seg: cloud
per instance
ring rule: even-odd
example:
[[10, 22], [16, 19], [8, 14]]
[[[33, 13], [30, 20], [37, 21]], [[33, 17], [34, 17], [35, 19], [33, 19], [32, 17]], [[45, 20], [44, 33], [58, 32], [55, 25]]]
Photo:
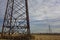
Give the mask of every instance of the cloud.
[[[53, 18], [57, 18], [60, 17], [60, 5], [57, 4], [60, 4], [59, 2], [59, 0], [43, 0], [43, 1], [41, 1], [42, 3], [41, 4], [37, 4], [35, 3], [35, 5], [37, 5], [37, 6], [32, 5], [33, 6], [33, 8], [31, 8], [30, 12], [31, 12], [30, 16], [32, 16], [34, 20], [37, 19], [37, 20], [44, 20], [45, 18], [47, 18], [47, 17], [51, 19], [51, 18], [53, 19]], [[39, 0], [37, 0], [38, 1], [38, 3], [40, 2]], [[33, 4], [35, 1], [34, 2], [32, 1], [33, 2], [32, 4]], [[32, 10], [33, 9], [33, 10]], [[35, 18], [35, 19], [34, 19]]]
[[7, 0], [0, 0], [0, 19], [3, 19], [5, 12], [6, 4]]
[[[35, 4], [39, 6], [33, 6], [33, 8], [31, 9], [32, 10], [32, 13], [29, 15], [32, 16], [30, 19], [33, 19], [31, 20], [31, 25], [34, 25], [32, 27], [33, 27], [32, 30], [35, 30], [36, 32], [40, 32], [44, 30], [46, 32], [46, 30], [48, 30], [48, 25], [50, 24], [53, 29], [54, 24], [57, 27], [59, 25], [60, 26], [60, 22], [59, 22], [60, 20], [59, 17], [60, 17], [60, 3], [59, 3], [59, 0], [43, 0], [42, 3], [40, 5], [39, 4]], [[55, 30], [56, 33], [58, 30], [55, 30], [55, 29], [58, 29], [58, 28], [55, 28], [53, 31]], [[43, 28], [47, 28], [47, 29], [43, 29]], [[38, 28], [41, 28], [41, 29], [38, 29]], [[48, 24], [47, 21], [48, 21]], [[43, 26], [40, 26], [43, 25]], [[43, 27], [43, 28], [40, 27]], [[43, 20], [41, 21], [41, 20]], [[34, 8], [35, 8], [35, 9]], [[32, 9], [33, 9], [33, 10]], [[59, 27], [60, 28], [60, 27]], [[34, 28], [34, 29], [33, 29]], [[35, 29], [36, 28], [36, 29]], [[38, 30], [37, 29], [38, 29]], [[43, 30], [42, 30], [43, 29]], [[40, 30], [41, 30], [41, 31]], [[48, 32], [48, 31], [47, 32]]]

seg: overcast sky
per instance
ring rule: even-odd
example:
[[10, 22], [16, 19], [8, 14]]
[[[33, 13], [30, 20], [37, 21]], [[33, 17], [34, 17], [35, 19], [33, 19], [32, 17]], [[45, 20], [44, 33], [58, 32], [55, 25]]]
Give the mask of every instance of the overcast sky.
[[[49, 27], [48, 26], [50, 25], [53, 33], [54, 32], [58, 32], [56, 33], [60, 32], [60, 0], [29, 0], [28, 4], [29, 2], [28, 6], [29, 4], [29, 10], [30, 22], [30, 26], [31, 32], [38, 33], [45, 32], [49, 32], [49, 28], [48, 30]], [[2, 26], [2, 20], [4, 16], [6, 5], [6, 1], [8, 0], [0, 0], [0, 26]], [[0, 27], [0, 29], [1, 29], [1, 28]]]

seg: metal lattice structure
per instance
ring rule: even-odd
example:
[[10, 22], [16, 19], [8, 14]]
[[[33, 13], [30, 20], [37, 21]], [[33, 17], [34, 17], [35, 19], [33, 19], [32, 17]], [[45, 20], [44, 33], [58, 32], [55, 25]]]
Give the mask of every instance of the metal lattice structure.
[[2, 34], [7, 34], [8, 32], [8, 34], [12, 33], [16, 33], [29, 34], [30, 32], [29, 19], [28, 8], [28, 4], [27, 0], [7, 0], [6, 12], [5, 13], [4, 20], [2, 28]]

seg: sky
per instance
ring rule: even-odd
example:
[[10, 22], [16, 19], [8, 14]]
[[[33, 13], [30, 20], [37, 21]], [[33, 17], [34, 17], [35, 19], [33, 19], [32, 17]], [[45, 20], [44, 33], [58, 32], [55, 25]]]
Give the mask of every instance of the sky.
[[[50, 26], [53, 34], [54, 33], [60, 33], [60, 0], [28, 0], [29, 13], [30, 25], [31, 33], [48, 33], [49, 31], [49, 24]], [[6, 5], [7, 0], [0, 0], [0, 24], [1, 28], [0, 29], [2, 28], [3, 19], [5, 11]]]

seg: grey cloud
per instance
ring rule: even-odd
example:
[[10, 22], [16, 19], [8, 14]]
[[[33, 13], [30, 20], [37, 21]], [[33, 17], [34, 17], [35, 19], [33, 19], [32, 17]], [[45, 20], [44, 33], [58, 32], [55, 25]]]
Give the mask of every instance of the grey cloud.
[[5, 11], [6, 5], [6, 1], [8, 0], [0, 0], [0, 19], [3, 19]]

